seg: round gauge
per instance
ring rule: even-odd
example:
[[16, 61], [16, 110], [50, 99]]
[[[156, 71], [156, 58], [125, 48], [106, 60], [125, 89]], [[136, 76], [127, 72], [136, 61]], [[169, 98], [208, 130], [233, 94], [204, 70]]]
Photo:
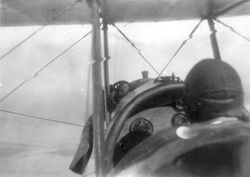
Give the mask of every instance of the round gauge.
[[122, 97], [124, 96], [129, 92], [130, 88], [130, 84], [126, 81], [118, 81], [120, 82], [116, 82], [113, 86], [115, 90], [116, 90], [118, 95]]
[[171, 120], [171, 122], [172, 126], [177, 127], [188, 124], [189, 122], [189, 121], [186, 115], [182, 113], [178, 113], [174, 114], [174, 115]]
[[184, 103], [182, 99], [178, 99], [173, 106], [173, 108], [176, 112], [180, 112], [184, 111]]
[[122, 98], [128, 94], [130, 90], [130, 86], [131, 87], [129, 83], [130, 82], [124, 81], [119, 81], [112, 85], [112, 89], [111, 89], [113, 92], [114, 100], [116, 104], [118, 104]]
[[130, 132], [137, 131], [143, 131], [147, 132], [151, 134], [153, 134], [153, 125], [148, 119], [142, 118], [138, 118], [132, 122], [129, 129]]

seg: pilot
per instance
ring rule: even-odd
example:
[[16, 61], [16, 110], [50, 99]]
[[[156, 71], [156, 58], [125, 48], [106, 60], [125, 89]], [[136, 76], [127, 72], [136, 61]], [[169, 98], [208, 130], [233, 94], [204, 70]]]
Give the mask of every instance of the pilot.
[[228, 118], [236, 118], [243, 121], [249, 121], [249, 115], [243, 105], [243, 92], [241, 80], [238, 74], [235, 69], [225, 62], [219, 60], [211, 59], [204, 59], [196, 64], [190, 71], [187, 76], [184, 85], [184, 93], [185, 111], [191, 123], [197, 123], [211, 120], [215, 118], [223, 117]]

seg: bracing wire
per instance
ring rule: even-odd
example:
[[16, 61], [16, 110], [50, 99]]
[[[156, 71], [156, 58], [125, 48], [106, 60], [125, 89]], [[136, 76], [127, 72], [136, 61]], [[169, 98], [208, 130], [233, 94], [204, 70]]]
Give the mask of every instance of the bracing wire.
[[45, 24], [37, 29], [26, 37], [21, 41], [5, 53], [0, 57], [0, 61], [2, 60], [15, 50], [23, 44], [28, 40], [39, 32], [44, 28], [52, 23], [59, 18], [64, 14], [69, 11], [79, 2], [81, 1], [77, 0], [73, 2], [69, 7], [65, 9], [60, 13], [50, 20]]
[[37, 77], [39, 74], [41, 72], [51, 64], [54, 62], [64, 54], [72, 48], [77, 44], [83, 39], [88, 36], [88, 35], [92, 33], [92, 31], [91, 31], [87, 33], [79, 39], [72, 44], [66, 49], [54, 58], [51, 60], [40, 69], [36, 72], [30, 77], [22, 82], [18, 85], [12, 90], [10, 92], [0, 99], [0, 103], [2, 102], [11, 95], [17, 90], [25, 84], [31, 80]]
[[191, 32], [186, 40], [183, 41], [182, 44], [181, 44], [173, 55], [163, 68], [158, 76], [159, 77], [161, 77], [161, 75], [165, 70], [171, 62], [172, 62], [179, 52], [183, 47], [193, 36], [195, 32], [198, 28], [202, 22], [204, 20], [202, 19], [201, 19]]
[[27, 118], [41, 120], [48, 121], [52, 122], [57, 123], [68, 125], [76, 126], [81, 127], [83, 127], [83, 125], [73, 123], [69, 122], [62, 121], [51, 119], [38, 116], [30, 115], [18, 112], [8, 110], [2, 109], [0, 109], [0, 112], [4, 112], [5, 113], [17, 115], [22, 116]]
[[112, 25], [125, 39], [130, 43], [132, 47], [136, 49], [139, 55], [151, 68], [155, 71], [157, 75], [161, 75], [154, 67], [149, 61], [142, 53], [140, 49], [136, 47], [135, 43], [134, 43], [129, 39], [127, 35], [126, 36], [124, 32], [123, 32], [113, 23]]
[[233, 27], [226, 24], [217, 18], [214, 18], [214, 20], [223, 26], [230, 29], [232, 32], [244, 39], [248, 41], [249, 42], [250, 42], [250, 38], [247, 37], [236, 31]]

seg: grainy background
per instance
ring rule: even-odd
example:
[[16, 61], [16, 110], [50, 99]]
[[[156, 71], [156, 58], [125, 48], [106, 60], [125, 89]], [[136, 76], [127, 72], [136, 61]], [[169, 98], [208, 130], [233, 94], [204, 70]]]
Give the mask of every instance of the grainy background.
[[[77, 176], [69, 171], [68, 168], [78, 144], [82, 129], [81, 127], [31, 119], [16, 115], [0, 112], [0, 176], [7, 177], [62, 177]], [[88, 78], [88, 69], [90, 65], [91, 37], [88, 36], [53, 64], [40, 73], [40, 75], [23, 86], [1, 103], [0, 108], [27, 114], [83, 125], [91, 109], [88, 101], [88, 85], [92, 83]], [[74, 25], [70, 26], [48, 26], [0, 62], [0, 97], [4, 96], [21, 82], [30, 76], [75, 41], [90, 30], [90, 25]], [[186, 38], [198, 21], [177, 21], [175, 22], [127, 24], [118, 24], [155, 67], [159, 71]], [[156, 76], [152, 69], [138, 56], [136, 51], [114, 29], [110, 27], [110, 46], [111, 64], [110, 68], [111, 82], [119, 80], [126, 80], [130, 81], [140, 78], [142, 70], [149, 70], [151, 78]], [[222, 59], [227, 61], [234, 66], [241, 76], [246, 96], [245, 102], [249, 109], [250, 94], [249, 90], [250, 86], [249, 78], [250, 72], [250, 43], [240, 38], [229, 30], [217, 24], [219, 46], [221, 50]], [[198, 61], [203, 58], [212, 57], [207, 24], [204, 22], [192, 38], [166, 70], [165, 74], [171, 74], [172, 72], [184, 79], [189, 69]], [[0, 27], [0, 56], [38, 27]], [[238, 17], [235, 18], [222, 19], [250, 38], [250, 17]]]

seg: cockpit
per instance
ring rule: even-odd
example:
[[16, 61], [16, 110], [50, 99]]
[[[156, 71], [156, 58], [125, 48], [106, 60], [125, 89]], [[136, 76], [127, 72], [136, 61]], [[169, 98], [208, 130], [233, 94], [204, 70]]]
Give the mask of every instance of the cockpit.
[[[115, 126], [112, 124], [118, 124], [114, 127], [118, 127], [122, 124], [120, 132], [114, 145], [114, 149], [113, 164], [116, 165], [128, 152], [131, 149], [155, 133], [165, 128], [179, 125], [180, 124], [184, 124], [187, 120], [184, 111], [182, 98], [182, 92], [183, 82], [179, 77], [175, 77], [174, 73], [170, 76], [166, 76], [161, 78], [153, 79], [148, 78], [146, 72], [142, 72], [144, 77], [141, 79], [136, 80], [132, 82], [128, 82], [123, 80], [117, 82], [110, 86], [111, 94], [111, 98], [110, 103], [112, 103], [110, 109], [109, 109], [112, 114], [113, 119], [111, 122], [110, 127]], [[111, 136], [116, 134], [114, 131]], [[123, 118], [125, 114], [127, 118]]]
[[[189, 173], [197, 173], [198, 176], [202, 176], [208, 172], [206, 168], [192, 172], [192, 164], [198, 165], [204, 163], [203, 159], [207, 159], [212, 162], [208, 154], [212, 153], [214, 157], [227, 158], [228, 166], [223, 166], [227, 162], [218, 160], [215, 165], [208, 164], [221, 175], [227, 176], [232, 174], [235, 175], [239, 170], [235, 168], [238, 165], [234, 162], [239, 160], [240, 156], [235, 156], [225, 157], [229, 154], [234, 154], [241, 153], [241, 146], [245, 146], [246, 139], [249, 135], [249, 128], [243, 124], [237, 124], [238, 120], [227, 118], [225, 125], [221, 119], [211, 123], [190, 124], [189, 119], [185, 111], [187, 106], [184, 101], [183, 94], [184, 84], [178, 79], [168, 79], [172, 77], [167, 77], [158, 79], [150, 80], [129, 92], [121, 99], [116, 107], [112, 112], [113, 118], [106, 141], [106, 149], [107, 159], [112, 159], [112, 167], [115, 167], [115, 173], [128, 168], [132, 164], [141, 163], [142, 167], [139, 171], [143, 171], [147, 165], [152, 166], [153, 160], [158, 159], [155, 167], [160, 174], [162, 169], [164, 174], [171, 173], [171, 170], [165, 171], [165, 169], [169, 169], [174, 165], [175, 171], [177, 167], [185, 171], [184, 174]], [[235, 167], [228, 171], [225, 171], [229, 166]], [[236, 125], [243, 128], [234, 129]], [[202, 158], [197, 157], [196, 154], [199, 154]], [[221, 149], [228, 148], [225, 152]], [[226, 131], [226, 138], [223, 137]], [[221, 152], [216, 152], [217, 148]], [[211, 177], [215, 174], [211, 172]], [[161, 165], [165, 167], [160, 169]], [[180, 164], [179, 167], [176, 163]], [[221, 161], [223, 164], [219, 164]]]

